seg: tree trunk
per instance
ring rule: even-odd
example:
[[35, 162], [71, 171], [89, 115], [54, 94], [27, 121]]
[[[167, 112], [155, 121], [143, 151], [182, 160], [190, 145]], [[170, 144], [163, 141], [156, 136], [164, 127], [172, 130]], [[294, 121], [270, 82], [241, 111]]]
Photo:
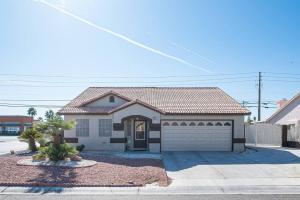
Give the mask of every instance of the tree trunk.
[[60, 144], [64, 143], [63, 142], [63, 139], [61, 134], [55, 134], [53, 137], [53, 145], [57, 148], [59, 148]]
[[28, 142], [29, 144], [29, 150], [33, 151], [33, 152], [37, 151], [36, 142], [35, 144], [35, 139], [30, 137]]

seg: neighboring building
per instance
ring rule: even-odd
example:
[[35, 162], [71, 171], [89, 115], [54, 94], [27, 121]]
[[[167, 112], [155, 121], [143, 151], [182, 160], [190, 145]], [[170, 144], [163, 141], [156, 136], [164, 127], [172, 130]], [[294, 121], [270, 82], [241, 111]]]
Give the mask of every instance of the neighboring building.
[[289, 125], [295, 125], [299, 124], [300, 126], [300, 91], [299, 93], [289, 100], [285, 99], [283, 99], [277, 102], [278, 110], [270, 117], [265, 121], [272, 124]]
[[22, 132], [27, 128], [32, 126], [33, 118], [28, 116], [0, 116], [0, 135], [18, 135]]
[[288, 145], [291, 146], [300, 147], [300, 91], [299, 93], [289, 100], [283, 99], [279, 101], [278, 100], [277, 106], [278, 104], [278, 109], [271, 117], [266, 120], [267, 123], [283, 125], [287, 125], [287, 137]]
[[64, 120], [76, 120], [76, 129], [65, 131], [65, 138], [67, 142], [75, 145], [84, 144], [87, 150], [111, 150], [115, 151], [136, 150], [147, 150], [152, 152], [169, 151], [243, 151], [245, 147], [244, 122], [244, 116], [251, 113], [219, 88], [211, 87], [184, 87], [180, 88], [174, 87], [90, 87], [83, 92], [58, 112], [59, 114], [64, 115]]

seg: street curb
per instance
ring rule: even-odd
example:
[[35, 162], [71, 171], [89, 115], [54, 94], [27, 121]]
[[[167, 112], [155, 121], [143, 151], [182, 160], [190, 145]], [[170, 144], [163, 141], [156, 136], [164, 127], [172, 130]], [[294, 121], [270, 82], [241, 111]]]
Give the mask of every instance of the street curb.
[[0, 195], [19, 194], [30, 194], [43, 195], [47, 194], [52, 195], [83, 195], [87, 194], [104, 195], [168, 195], [209, 194], [300, 194], [300, 185], [294, 186], [273, 186], [266, 185], [262, 186], [235, 186], [217, 187], [213, 186], [189, 187], [127, 187], [83, 187], [85, 188], [77, 187], [72, 188], [54, 187], [10, 187], [0, 186]]

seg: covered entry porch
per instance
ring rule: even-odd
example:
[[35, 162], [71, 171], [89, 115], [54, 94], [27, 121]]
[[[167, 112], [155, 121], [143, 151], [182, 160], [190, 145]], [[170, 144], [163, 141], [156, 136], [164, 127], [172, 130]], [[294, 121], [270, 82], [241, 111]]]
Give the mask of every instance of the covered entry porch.
[[161, 152], [161, 132], [160, 113], [146, 106], [139, 103], [136, 103], [132, 105], [122, 109], [118, 111], [113, 114], [113, 132], [112, 136], [111, 141], [115, 145], [119, 146], [119, 149], [124, 149], [124, 151], [140, 151]]

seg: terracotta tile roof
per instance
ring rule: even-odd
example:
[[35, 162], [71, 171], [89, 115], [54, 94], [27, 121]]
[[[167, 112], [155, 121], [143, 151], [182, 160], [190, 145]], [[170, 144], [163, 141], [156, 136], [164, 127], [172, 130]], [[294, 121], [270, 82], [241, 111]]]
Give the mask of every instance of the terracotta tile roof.
[[104, 114], [104, 113], [108, 114], [118, 108], [87, 108], [82, 106], [84, 104], [95, 100], [111, 93], [120, 97], [125, 98], [129, 101], [138, 101], [140, 103], [145, 103], [145, 105], [149, 105], [166, 114], [250, 114], [250, 111], [243, 107], [231, 97], [222, 90], [215, 87], [90, 87], [83, 92], [58, 112], [61, 114]]

